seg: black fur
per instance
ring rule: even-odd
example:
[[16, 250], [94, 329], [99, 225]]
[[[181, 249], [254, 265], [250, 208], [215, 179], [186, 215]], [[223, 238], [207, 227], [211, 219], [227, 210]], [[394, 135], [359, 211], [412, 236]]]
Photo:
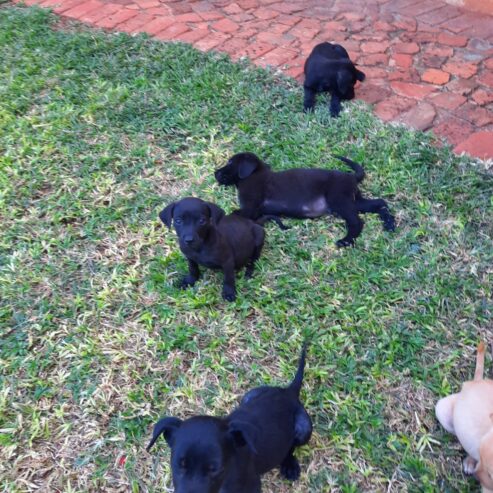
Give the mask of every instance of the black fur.
[[171, 448], [171, 466], [175, 493], [261, 493], [261, 475], [274, 468], [279, 467], [282, 476], [290, 480], [298, 480], [300, 473], [300, 466], [293, 454], [295, 448], [308, 443], [312, 430], [311, 420], [299, 399], [305, 361], [305, 349], [304, 347], [295, 378], [287, 388], [265, 386], [256, 388], [244, 395], [239, 406], [226, 417], [196, 416], [183, 421], [173, 417], [163, 418], [155, 425], [152, 438], [147, 448], [148, 451], [162, 434]]
[[220, 269], [224, 272], [223, 298], [228, 301], [234, 301], [236, 297], [235, 278], [235, 271], [246, 267], [245, 275], [248, 279], [253, 273], [255, 261], [260, 257], [265, 235], [263, 227], [246, 218], [236, 214], [224, 215], [224, 211], [216, 205], [197, 198], [188, 197], [168, 205], [159, 215], [164, 224], [170, 229], [173, 222], [179, 241], [180, 249], [187, 258], [189, 266], [189, 274], [181, 281], [181, 287], [193, 286], [200, 277], [199, 264], [214, 269]]
[[332, 116], [337, 117], [341, 110], [341, 100], [350, 100], [354, 98], [354, 86], [357, 80], [364, 81], [365, 77], [364, 73], [357, 69], [351, 61], [347, 52], [341, 45], [326, 42], [316, 45], [305, 62], [304, 71], [305, 75], [304, 90], [304, 111], [309, 111], [313, 109], [316, 101], [316, 94], [329, 91], [331, 95], [330, 112]]
[[359, 215], [361, 213], [379, 213], [385, 230], [394, 231], [395, 221], [384, 199], [365, 199], [358, 188], [358, 183], [364, 178], [364, 170], [360, 165], [344, 157], [336, 157], [353, 168], [354, 174], [335, 170], [313, 169], [291, 169], [280, 172], [274, 172], [253, 153], [240, 153], [233, 156], [224, 167], [216, 171], [215, 176], [219, 183], [225, 185], [236, 185], [241, 209], [237, 213], [254, 220], [265, 215], [298, 218], [314, 218], [329, 214], [337, 215], [346, 221], [347, 233], [345, 237], [337, 241], [338, 246], [350, 246], [361, 233], [364, 224]]

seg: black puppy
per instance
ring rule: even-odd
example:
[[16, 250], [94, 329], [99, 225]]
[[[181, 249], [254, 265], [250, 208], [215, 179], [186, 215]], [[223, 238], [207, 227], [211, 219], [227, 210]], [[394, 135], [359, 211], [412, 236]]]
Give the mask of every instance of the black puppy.
[[161, 211], [159, 216], [163, 223], [170, 229], [173, 221], [179, 240], [180, 249], [187, 258], [189, 266], [189, 274], [181, 281], [181, 287], [193, 286], [200, 276], [198, 264], [215, 269], [221, 269], [224, 274], [224, 279], [222, 295], [225, 300], [234, 301], [236, 297], [235, 278], [235, 271], [246, 266], [245, 277], [252, 277], [255, 262], [260, 256], [264, 241], [265, 234], [262, 226], [240, 215], [232, 214], [226, 216], [223, 210], [216, 205], [197, 198], [185, 198], [177, 202], [173, 202]]
[[312, 430], [311, 420], [299, 399], [305, 362], [305, 349], [303, 349], [296, 375], [291, 384], [286, 388], [264, 386], [253, 389], [244, 396], [238, 408], [226, 417], [197, 416], [183, 421], [173, 417], [163, 418], [154, 426], [153, 435], [147, 449], [151, 448], [162, 433], [171, 449], [171, 466], [175, 493], [261, 493], [261, 475], [276, 467], [280, 467], [281, 475], [290, 480], [297, 480], [300, 474], [300, 466], [293, 454], [295, 448], [308, 443]]
[[305, 63], [304, 70], [305, 75], [304, 90], [304, 111], [309, 111], [314, 107], [317, 93], [326, 92], [331, 92], [331, 97], [330, 110], [331, 116], [337, 117], [341, 110], [341, 100], [350, 100], [354, 98], [354, 86], [357, 80], [362, 81], [365, 79], [365, 74], [357, 69], [351, 61], [347, 52], [341, 45], [325, 42], [315, 46]]
[[336, 214], [346, 221], [347, 233], [345, 237], [337, 241], [338, 246], [351, 246], [360, 234], [364, 224], [358, 213], [378, 213], [386, 230], [393, 231], [395, 227], [395, 221], [388, 209], [386, 202], [381, 199], [365, 199], [357, 187], [364, 177], [364, 170], [360, 165], [344, 157], [336, 157], [350, 166], [356, 173], [348, 173], [335, 170], [311, 169], [292, 169], [280, 172], [274, 172], [253, 153], [246, 152], [234, 155], [224, 167], [215, 172], [216, 180], [222, 185], [236, 185], [241, 209], [237, 213], [254, 220], [264, 215], [282, 216], [296, 218], [315, 218], [327, 214]]

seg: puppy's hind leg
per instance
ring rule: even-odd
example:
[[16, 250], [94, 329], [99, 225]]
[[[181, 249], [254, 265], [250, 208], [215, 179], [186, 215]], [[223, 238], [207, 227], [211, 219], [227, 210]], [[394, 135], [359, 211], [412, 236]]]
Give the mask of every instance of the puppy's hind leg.
[[255, 243], [255, 247], [252, 256], [246, 265], [245, 276], [248, 279], [252, 277], [255, 263], [260, 257], [263, 246], [264, 245], [265, 233], [264, 229], [258, 225], [254, 225], [252, 229], [252, 233], [254, 237]]
[[339, 204], [339, 205], [331, 208], [335, 214], [336, 214], [346, 221], [347, 233], [345, 237], [337, 241], [336, 244], [339, 247], [353, 246], [356, 239], [361, 233], [364, 223], [359, 216], [357, 211], [353, 206], [353, 204]]
[[394, 216], [390, 212], [387, 203], [382, 199], [367, 199], [363, 197], [359, 192], [356, 197], [356, 205], [358, 212], [363, 213], [375, 213], [379, 215], [383, 225], [384, 230], [389, 231], [395, 231], [395, 220]]
[[331, 98], [329, 109], [331, 117], [338, 117], [340, 113], [342, 108], [341, 105], [341, 100], [339, 96], [335, 94], [333, 94]]
[[306, 444], [310, 439], [312, 431], [312, 423], [310, 418], [305, 409], [300, 405], [295, 417], [294, 443], [293, 446], [281, 464], [280, 469], [281, 475], [287, 479], [293, 481], [299, 478], [301, 470], [298, 460], [295, 458], [293, 453], [296, 447]]
[[456, 393], [441, 399], [437, 403], [435, 407], [435, 413], [438, 420], [445, 429], [450, 433], [455, 434], [455, 430], [454, 426], [453, 417], [454, 408], [457, 398], [459, 394]]

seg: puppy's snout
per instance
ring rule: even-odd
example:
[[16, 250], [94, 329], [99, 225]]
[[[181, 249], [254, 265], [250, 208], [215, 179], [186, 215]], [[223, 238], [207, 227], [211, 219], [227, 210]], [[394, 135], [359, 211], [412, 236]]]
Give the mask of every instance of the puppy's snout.
[[192, 235], [186, 235], [183, 237], [183, 241], [187, 244], [189, 245], [193, 243], [193, 239], [194, 240]]

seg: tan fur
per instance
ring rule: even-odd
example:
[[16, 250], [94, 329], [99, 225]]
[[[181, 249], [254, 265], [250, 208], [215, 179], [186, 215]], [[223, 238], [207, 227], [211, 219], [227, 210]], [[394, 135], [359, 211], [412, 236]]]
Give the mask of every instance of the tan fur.
[[493, 493], [493, 379], [483, 379], [485, 354], [485, 345], [482, 341], [478, 346], [474, 379], [464, 383], [460, 392], [441, 399], [437, 404], [435, 409], [437, 418], [446, 430], [455, 434], [468, 455], [464, 463], [464, 472], [468, 474], [474, 474], [481, 484], [483, 493]]

